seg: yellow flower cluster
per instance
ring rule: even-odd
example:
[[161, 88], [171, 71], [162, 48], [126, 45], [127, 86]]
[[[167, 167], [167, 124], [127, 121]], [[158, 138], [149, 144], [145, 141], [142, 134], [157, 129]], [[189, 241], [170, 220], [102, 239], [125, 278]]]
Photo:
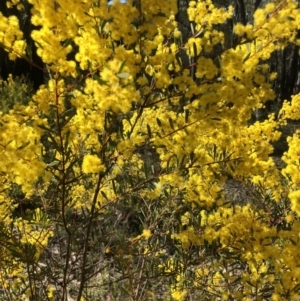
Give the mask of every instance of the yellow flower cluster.
[[14, 61], [17, 57], [21, 57], [25, 55], [26, 45], [24, 40], [22, 40], [23, 34], [21, 30], [19, 28], [19, 21], [17, 17], [15, 16], [11, 16], [7, 18], [2, 15], [2, 13], [0, 13], [0, 41], [1, 48], [2, 48], [8, 52], [9, 52], [9, 58]]
[[89, 155], [84, 156], [82, 167], [84, 173], [97, 173], [105, 171], [105, 168], [100, 159], [97, 155], [93, 155], [89, 154]]

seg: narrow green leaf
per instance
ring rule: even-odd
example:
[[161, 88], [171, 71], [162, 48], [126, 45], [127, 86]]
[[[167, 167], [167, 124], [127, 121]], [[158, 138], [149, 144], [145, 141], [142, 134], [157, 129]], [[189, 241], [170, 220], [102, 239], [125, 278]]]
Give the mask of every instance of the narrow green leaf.
[[235, 166], [233, 164], [229, 164], [228, 166], [231, 172], [234, 172], [235, 170]]
[[190, 26], [192, 35], [194, 35], [195, 34], [194, 27], [192, 22], [190, 22]]
[[160, 120], [158, 119], [160, 118], [156, 118], [156, 121], [159, 127], [162, 127], [162, 124]]
[[296, 246], [297, 244], [297, 242], [292, 239], [290, 239], [291, 243]]
[[175, 56], [175, 58], [179, 66], [182, 67], [182, 62], [180, 56], [179, 57], [178, 52]]
[[120, 135], [123, 140], [125, 139], [124, 136], [124, 132], [123, 125], [119, 127], [119, 131]]
[[133, 84], [131, 83], [133, 82], [130, 82], [126, 83], [127, 84], [120, 86], [123, 88], [125, 88]]
[[182, 167], [186, 166], [185, 165], [186, 154], [185, 154], [182, 159], [180, 165]]
[[46, 131], [54, 134], [57, 135], [57, 132], [53, 130], [42, 125], [38, 125], [38, 127]]
[[100, 85], [104, 85], [108, 86], [107, 82], [102, 79], [98, 75], [94, 74], [93, 75], [93, 79], [95, 79]]
[[197, 47], [195, 41], [193, 44], [194, 57], [196, 58], [197, 56]]
[[63, 45], [63, 49], [69, 46], [73, 41], [73, 40], [74, 39], [70, 38], [66, 40]]
[[114, 193], [117, 195], [117, 192], [115, 182], [116, 181], [112, 180], [112, 184]]
[[168, 159], [167, 164], [167, 169], [171, 168], [170, 167], [171, 158], [172, 159], [174, 159], [172, 158], [177, 156], [175, 154], [173, 155]]
[[111, 45], [113, 53], [115, 52], [115, 47], [114, 42], [110, 34]]
[[37, 46], [41, 49], [43, 49], [42, 43], [41, 45], [38, 41], [35, 40], [34, 43], [38, 45]]
[[173, 130], [174, 130], [174, 126], [173, 121], [170, 117], [169, 119], [169, 123], [172, 129]]
[[92, 64], [90, 60], [87, 60], [88, 66], [88, 70], [92, 70]]
[[195, 155], [194, 151], [193, 153], [192, 151], [189, 156], [190, 156], [190, 160], [193, 164], [194, 163]]
[[204, 29], [203, 28], [197, 32], [194, 36], [194, 38], [198, 37], [199, 36], [203, 33]]
[[249, 58], [251, 54], [251, 52], [249, 52], [243, 60], [243, 63], [247, 61]]
[[65, 144], [64, 145], [65, 149], [69, 149], [68, 148], [69, 143], [70, 131], [67, 131], [65, 138]]
[[66, 119], [65, 119], [61, 122], [61, 126], [62, 128], [66, 126], [71, 120], [73, 118], [68, 118]]
[[129, 77], [129, 73], [118, 73], [117, 76], [122, 79], [125, 79]]
[[126, 63], [126, 60], [123, 60], [117, 73], [119, 74], [122, 73], [124, 67]]
[[31, 45], [27, 44], [26, 49], [27, 56], [29, 57], [30, 61], [31, 63], [33, 59], [32, 58], [32, 49]]
[[94, 17], [90, 15], [90, 14], [85, 11], [83, 13], [89, 17], [91, 18], [95, 18]]
[[20, 150], [23, 149], [31, 143], [29, 142], [27, 142], [25, 143], [16, 149]]
[[51, 147], [52, 149], [56, 149], [59, 153], [61, 152], [61, 148], [60, 147], [53, 136], [49, 133], [48, 132], [48, 137], [49, 137], [52, 143]]
[[78, 76], [81, 76], [82, 75], [82, 71], [78, 65], [76, 63], [76, 67], [75, 68]]
[[152, 138], [152, 134], [150, 126], [147, 124], [147, 130], [149, 139], [150, 138]]
[[60, 161], [56, 160], [48, 164], [46, 165], [50, 167], [56, 166], [60, 164]]
[[247, 43], [245, 44], [248, 51], [248, 55], [251, 54], [251, 43]]
[[189, 115], [189, 111], [187, 108], [185, 111], [185, 123], [189, 122], [188, 121]]
[[146, 162], [144, 162], [144, 172], [147, 180], [149, 178], [148, 173], [148, 167]]
[[108, 21], [106, 20], [104, 20], [100, 26], [100, 32], [102, 32], [104, 28]]
[[76, 109], [74, 108], [70, 108], [72, 109], [69, 109], [63, 112], [60, 116], [60, 118], [62, 118], [74, 116], [75, 115], [72, 115], [76, 113]]
[[217, 148], [215, 144], [213, 147], [213, 157], [214, 161], [217, 160]]
[[224, 160], [225, 160], [226, 156], [226, 150], [223, 150], [222, 153], [221, 159]]
[[107, 201], [108, 199], [106, 195], [102, 190], [101, 193], [102, 195]]

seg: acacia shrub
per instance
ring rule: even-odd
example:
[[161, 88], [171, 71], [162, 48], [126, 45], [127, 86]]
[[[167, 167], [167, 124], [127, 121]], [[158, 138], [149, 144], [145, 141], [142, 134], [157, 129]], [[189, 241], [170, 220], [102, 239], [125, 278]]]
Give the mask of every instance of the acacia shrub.
[[[247, 126], [252, 111], [276, 96], [270, 82], [276, 78], [266, 62], [273, 51], [286, 46], [286, 40], [298, 44], [295, 33], [299, 26], [299, 10], [293, 0], [271, 3], [254, 14], [254, 24], [236, 24], [234, 31], [242, 38], [236, 48], [226, 47], [224, 34], [215, 27], [232, 17], [233, 9], [216, 8], [211, 1], [191, 1], [188, 10], [189, 19], [194, 25], [194, 33], [184, 45], [180, 43], [181, 33], [175, 20], [176, 1], [170, 0], [163, 3], [144, 0], [122, 4], [117, 1], [108, 7], [106, 1], [72, 1], [63, 0], [52, 3], [32, 0], [32, 23], [41, 28], [32, 32], [40, 56], [50, 72], [50, 80], [32, 96], [32, 101], [12, 112], [1, 116], [1, 193], [0, 212], [2, 220], [1, 263], [0, 277], [2, 295], [9, 300], [84, 300], [125, 296], [132, 300], [167, 298], [182, 300], [189, 298], [242, 300], [246, 298], [267, 299], [296, 299], [299, 291], [297, 275], [299, 271], [297, 254], [299, 217], [298, 198], [299, 192], [298, 131], [289, 140], [289, 150], [282, 156], [287, 165], [281, 173], [269, 156], [273, 150], [271, 143], [280, 137], [277, 128], [289, 118], [298, 119], [299, 95], [294, 96], [291, 103], [284, 103], [281, 119], [276, 120], [272, 115], [267, 121]], [[223, 186], [228, 176], [245, 183], [251, 183], [261, 196], [256, 205], [237, 206], [225, 200]], [[16, 19], [2, 17], [1, 22], [5, 25], [11, 23], [10, 31], [2, 30], [3, 48], [10, 53], [10, 58], [26, 57], [25, 46]], [[24, 216], [12, 216], [13, 207], [10, 193], [12, 185], [19, 186], [26, 198], [38, 197], [41, 205]], [[185, 51], [193, 66], [185, 66], [177, 55], [179, 51]], [[122, 293], [111, 292], [111, 286], [117, 283]], [[70, 60], [68, 54], [75, 49], [75, 60]], [[151, 155], [153, 162], [145, 159]]]

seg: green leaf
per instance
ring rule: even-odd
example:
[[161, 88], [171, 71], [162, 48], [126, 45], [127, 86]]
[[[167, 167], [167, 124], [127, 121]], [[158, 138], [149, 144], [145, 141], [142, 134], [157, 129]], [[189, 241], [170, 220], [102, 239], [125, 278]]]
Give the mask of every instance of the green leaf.
[[168, 159], [167, 164], [167, 169], [171, 168], [170, 167], [171, 159], [175, 158], [174, 157], [178, 160], [175, 154], [173, 155]]
[[172, 129], [173, 130], [174, 130], [174, 126], [173, 121], [170, 117], [169, 119], [169, 123]]
[[46, 165], [50, 167], [56, 166], [60, 164], [60, 161], [56, 160], [48, 164]]
[[31, 143], [29, 142], [27, 142], [25, 143], [16, 149], [20, 150], [23, 149]]
[[175, 58], [179, 66], [182, 67], [182, 62], [180, 57], [178, 53], [175, 55]]
[[162, 124], [160, 120], [158, 119], [160, 118], [156, 118], [156, 121], [159, 127], [162, 127]]
[[234, 164], [229, 164], [228, 166], [231, 172], [234, 172], [235, 171], [235, 167]]
[[113, 53], [115, 53], [115, 47], [114, 42], [110, 34], [111, 45]]
[[101, 192], [102, 196], [107, 200], [108, 200], [108, 198], [104, 192], [102, 190]]
[[114, 193], [117, 195], [117, 192], [115, 182], [116, 181], [112, 180], [112, 184]]
[[107, 82], [102, 79], [98, 75], [94, 74], [93, 74], [92, 78], [96, 80], [100, 85], [104, 85], [108, 86]]
[[287, 19], [290, 21], [295, 21], [295, 19], [293, 17], [289, 16], [287, 16]]
[[215, 162], [217, 159], [217, 148], [215, 144], [213, 147], [213, 158]]
[[199, 36], [203, 33], [204, 29], [205, 28], [200, 28], [202, 29], [198, 31], [194, 36], [194, 38], [198, 37]]
[[38, 127], [46, 131], [54, 134], [56, 135], [59, 134], [55, 131], [42, 125], [38, 125]]
[[185, 160], [187, 155], [185, 154], [182, 159], [180, 164], [180, 168], [181, 166], [183, 168], [185, 165]]
[[36, 43], [37, 45], [40, 49], [43, 49], [42, 43], [41, 45], [38, 41], [34, 41], [35, 45]]
[[[248, 51], [248, 55], [252, 54], [251, 53], [251, 43], [247, 43], [245, 44]], [[256, 44], [255, 42], [254, 44]]]
[[147, 130], [149, 139], [150, 138], [152, 138], [152, 134], [150, 126], [147, 124]]
[[63, 112], [60, 116], [60, 118], [71, 117], [73, 117], [75, 115], [76, 111], [76, 109], [74, 108], [70, 108], [72, 109], [69, 109]]
[[125, 88], [133, 84], [131, 83], [133, 82], [130, 82], [126, 83], [127, 84], [120, 86], [123, 88]]
[[61, 148], [60, 147], [53, 136], [49, 133], [48, 136], [51, 140], [52, 144], [52, 148], [56, 149], [59, 153], [61, 152]]
[[124, 67], [126, 63], [126, 60], [123, 60], [117, 73], [119, 74], [122, 73]]
[[222, 156], [220, 158], [221, 160], [225, 160], [226, 156], [226, 150], [223, 150], [222, 152]]
[[76, 67], [75, 68], [78, 75], [79, 76], [82, 78], [82, 71], [78, 65], [76, 63]]
[[89, 17], [91, 18], [95, 18], [94, 17], [85, 11], [83, 13]]
[[69, 46], [73, 41], [73, 40], [74, 39], [71, 38], [67, 39], [63, 45], [63, 49]]
[[243, 63], [248, 60], [251, 54], [251, 52], [249, 52], [243, 60]]
[[130, 76], [129, 73], [118, 73], [117, 76], [122, 79], [125, 79], [129, 77]]
[[147, 164], [148, 163], [144, 162], [144, 172], [147, 180], [149, 178], [148, 173], [148, 169]]
[[194, 35], [195, 31], [194, 32], [194, 27], [192, 22], [190, 22], [190, 26], [192, 35]]
[[188, 121], [189, 116], [190, 114], [188, 109], [186, 109], [185, 112], [185, 123], [189, 122]]
[[193, 44], [194, 57], [196, 58], [197, 56], [197, 47], [195, 41]]
[[100, 26], [100, 32], [103, 32], [103, 30], [108, 21], [106, 20], [104, 20]]
[[65, 144], [64, 145], [65, 149], [68, 149], [69, 139], [70, 135], [70, 131], [67, 131], [65, 139]]
[[297, 242], [295, 240], [291, 239], [290, 238], [291, 243], [296, 246], [297, 244]]
[[26, 47], [26, 52], [31, 62], [32, 62], [33, 58], [32, 60], [32, 49], [31, 45], [27, 44]]

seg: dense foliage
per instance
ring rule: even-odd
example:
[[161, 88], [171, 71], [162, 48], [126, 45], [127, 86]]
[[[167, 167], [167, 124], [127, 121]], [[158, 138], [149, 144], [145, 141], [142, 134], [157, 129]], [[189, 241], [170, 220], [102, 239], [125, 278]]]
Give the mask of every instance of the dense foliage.
[[[272, 160], [273, 142], [280, 138], [279, 128], [288, 121], [300, 119], [300, 95], [293, 96], [290, 102], [285, 101], [280, 112], [263, 122], [250, 123], [252, 112], [277, 97], [271, 85], [278, 75], [269, 71], [268, 60], [272, 54], [292, 44], [299, 46], [300, 12], [295, 0], [272, 1], [254, 13], [253, 24], [234, 24], [235, 45], [226, 44], [225, 24], [233, 17], [233, 8], [215, 7], [211, 0], [190, 1], [188, 11], [192, 34], [185, 43], [176, 21], [177, 0], [139, 0], [107, 4], [106, 0], [91, 0], [23, 1], [11, 0], [6, 4], [22, 10], [24, 3], [31, 5], [33, 30], [30, 35], [45, 66], [41, 66], [50, 79], [36, 91], [22, 78], [12, 78], [1, 82], [0, 150], [1, 154], [0, 235], [0, 298], [4, 300], [291, 300], [297, 300], [300, 292], [299, 220], [300, 210], [300, 131], [296, 130], [288, 139], [288, 150], [282, 158], [286, 166], [280, 171]], [[31, 57], [16, 16], [6, 17], [0, 14], [1, 47], [8, 52], [11, 60], [22, 59], [30, 62]], [[250, 203], [241, 205], [225, 197], [224, 185], [229, 177], [251, 187], [255, 192]]]

